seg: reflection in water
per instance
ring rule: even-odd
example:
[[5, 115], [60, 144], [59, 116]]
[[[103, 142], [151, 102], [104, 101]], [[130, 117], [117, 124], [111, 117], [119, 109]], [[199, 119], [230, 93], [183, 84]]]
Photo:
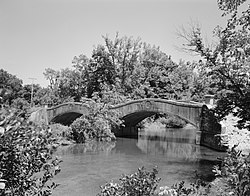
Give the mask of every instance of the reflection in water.
[[123, 174], [129, 174], [135, 172], [138, 167], [144, 166], [149, 169], [157, 165], [159, 172], [160, 182], [160, 186], [171, 185], [182, 180], [189, 182], [195, 180], [195, 171], [207, 179], [213, 176], [211, 171], [216, 159], [220, 154], [213, 151], [205, 147], [195, 145], [195, 129], [188, 127], [184, 129], [164, 129], [162, 127], [158, 129], [146, 129], [139, 134], [138, 139], [119, 138], [114, 142], [92, 142], [84, 144], [78, 144], [58, 149], [57, 154], [63, 161], [61, 166], [63, 170], [55, 177], [55, 181], [61, 185], [54, 191], [52, 196], [77, 196], [84, 195], [89, 196], [96, 195], [100, 190], [100, 186], [111, 180], [117, 180]]
[[195, 132], [196, 130], [192, 127], [187, 128], [183, 129], [172, 129], [163, 127], [159, 127], [156, 131], [150, 126], [145, 129], [144, 131], [139, 133], [138, 138], [138, 142], [137, 146], [145, 153], [150, 154], [160, 154], [167, 158], [172, 158], [169, 160], [176, 160], [178, 159], [182, 161], [195, 161], [199, 160], [200, 150], [200, 146], [195, 145]]
[[73, 154], [78, 154], [95, 153], [100, 153], [109, 154], [116, 145], [116, 143], [115, 141], [109, 142], [98, 142], [93, 141], [79, 145], [74, 145], [64, 148], [59, 149], [58, 153], [62, 154], [60, 155]]

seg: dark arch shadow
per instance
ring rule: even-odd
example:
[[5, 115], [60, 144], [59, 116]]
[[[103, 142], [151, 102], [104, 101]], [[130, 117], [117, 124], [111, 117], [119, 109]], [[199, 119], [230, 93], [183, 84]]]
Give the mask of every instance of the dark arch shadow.
[[[145, 119], [152, 116], [156, 114], [160, 114], [163, 112], [147, 111], [138, 111], [129, 114], [123, 117], [122, 118], [124, 126], [114, 130], [115, 135], [118, 137], [125, 137], [134, 138], [138, 138], [138, 123], [139, 123]], [[164, 114], [168, 114], [172, 116], [175, 116], [189, 123], [196, 128], [197, 128], [195, 124], [184, 118], [180, 116], [170, 113], [166, 113]]]
[[67, 126], [73, 123], [73, 121], [81, 116], [82, 116], [82, 114], [74, 112], [66, 112], [68, 113], [64, 113], [56, 116], [50, 121], [53, 123], [59, 123], [64, 125], [68, 125]]
[[[155, 114], [162, 114], [162, 112], [143, 111], [141, 111], [137, 112], [131, 113], [123, 117], [122, 116], [122, 120], [124, 120], [124, 124], [128, 126], [135, 126], [140, 122], [149, 117]], [[177, 115], [174, 114], [169, 112], [165, 112], [164, 114], [167, 114], [171, 116], [175, 116], [181, 119], [197, 128], [197, 127], [194, 123], [187, 119], [181, 116]]]
[[125, 126], [135, 126], [140, 122], [146, 118], [147, 118], [155, 114], [157, 114], [157, 112], [141, 111], [133, 113], [127, 115], [123, 117], [122, 118], [123, 122], [124, 121]]

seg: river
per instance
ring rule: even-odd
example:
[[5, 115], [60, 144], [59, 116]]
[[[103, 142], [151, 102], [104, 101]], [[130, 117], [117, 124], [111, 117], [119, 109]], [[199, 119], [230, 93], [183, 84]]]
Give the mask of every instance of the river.
[[118, 180], [121, 174], [129, 174], [135, 172], [138, 167], [146, 166], [144, 167], [150, 170], [157, 165], [159, 172], [158, 176], [161, 180], [158, 186], [169, 186], [182, 180], [188, 183], [193, 182], [196, 178], [196, 173], [204, 179], [208, 181], [213, 179], [212, 167], [218, 162], [216, 157], [222, 157], [224, 153], [217, 152], [202, 146], [195, 145], [195, 128], [189, 125], [182, 129], [167, 129], [163, 127], [157, 127], [151, 126], [139, 132], [138, 139], [126, 138], [118, 138], [116, 141], [108, 143], [104, 142], [92, 142], [84, 144], [78, 144], [65, 147], [60, 147], [56, 153], [63, 161], [61, 165], [62, 171], [53, 180], [61, 185], [57, 189], [53, 191], [53, 196], [94, 196], [100, 192], [100, 186], [111, 180]]

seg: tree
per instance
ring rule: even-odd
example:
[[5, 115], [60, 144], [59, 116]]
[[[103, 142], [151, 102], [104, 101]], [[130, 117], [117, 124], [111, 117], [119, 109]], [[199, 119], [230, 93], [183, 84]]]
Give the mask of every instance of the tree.
[[[20, 97], [24, 98], [27, 102], [31, 103], [31, 96], [33, 96], [33, 101], [35, 104], [35, 105], [39, 104], [40, 100], [39, 99], [41, 98], [37, 97], [37, 93], [41, 90], [41, 86], [38, 84], [27, 84], [26, 86], [25, 84], [20, 92]], [[33, 95], [31, 95], [32, 93], [32, 87], [33, 89]]]
[[3, 103], [6, 103], [10, 105], [14, 99], [16, 99], [19, 95], [19, 93], [22, 88], [22, 80], [21, 80], [15, 76], [2, 69], [0, 69], [0, 96], [2, 100]]
[[81, 77], [82, 77], [80, 72], [76, 70], [72, 70], [68, 68], [64, 69], [63, 68], [60, 72], [59, 82], [58, 88], [58, 92], [59, 96], [63, 99], [67, 99], [71, 97], [73, 100], [79, 102], [81, 98], [84, 94], [84, 86], [82, 89], [82, 82]]
[[218, 6], [223, 12], [223, 16], [228, 16], [227, 24], [224, 28], [217, 26], [213, 32], [218, 39], [217, 45], [213, 48], [205, 46], [203, 39], [202, 40], [201, 28], [192, 26], [191, 32], [184, 31], [180, 34], [187, 42], [186, 46], [191, 51], [199, 54], [206, 62], [203, 68], [206, 69], [208, 75], [214, 77], [213, 85], [217, 87], [218, 91], [216, 95], [219, 100], [217, 105], [216, 112], [219, 118], [222, 118], [228, 114], [232, 113], [241, 119], [238, 123], [239, 128], [246, 127], [250, 128], [250, 125], [248, 121], [250, 118], [250, 79], [249, 75], [250, 71], [250, 9], [249, 4], [245, 11], [238, 13], [240, 8], [244, 10], [245, 0], [218, 0]]
[[140, 39], [134, 39], [130, 37], [125, 36], [120, 38], [117, 32], [115, 39], [111, 40], [108, 36], [103, 36], [105, 44], [104, 45], [100, 45], [95, 49], [93, 51], [92, 57], [99, 67], [100, 75], [102, 72], [106, 72], [106, 78], [102, 78], [106, 83], [111, 85], [115, 84], [120, 91], [124, 94], [131, 92], [131, 82], [130, 78], [135, 68], [138, 64], [139, 53], [141, 48], [141, 43]]
[[50, 85], [48, 86], [53, 90], [54, 90], [58, 88], [58, 80], [60, 76], [60, 72], [52, 69], [50, 68], [46, 68], [44, 73], [43, 73], [46, 79], [49, 80]]
[[160, 48], [143, 42], [139, 38], [135, 39], [127, 36], [119, 37], [118, 32], [113, 40], [107, 36], [103, 36], [105, 44], [101, 45], [94, 49], [92, 57], [93, 59], [93, 67], [92, 75], [97, 77], [92, 79], [93, 82], [91, 86], [97, 86], [93, 91], [100, 91], [102, 84], [114, 86], [120, 94], [127, 96], [131, 99], [149, 97], [159, 97], [157, 89], [161, 84], [160, 80], [164, 80], [171, 68], [175, 66], [170, 57], [160, 50]]
[[[190, 84], [194, 79], [193, 75], [194, 69], [187, 64], [183, 63], [176, 64], [172, 61], [170, 56], [160, 50], [160, 48], [143, 42], [138, 38], [129, 37], [125, 36], [121, 37], [117, 34], [113, 40], [107, 36], [103, 36], [104, 44], [100, 44], [93, 50], [91, 59], [83, 55], [75, 56], [72, 62], [73, 69], [68, 68], [57, 71], [51, 69], [47, 69], [45, 74], [47, 79], [51, 80], [52, 91], [61, 99], [72, 97], [74, 101], [78, 101], [84, 97], [91, 98], [97, 95], [102, 99], [110, 97], [111, 101], [119, 101], [114, 97], [117, 96], [124, 97], [119, 100], [130, 99], [147, 98], [154, 97], [172, 99], [191, 99], [193, 95]], [[106, 96], [108, 92], [115, 96]], [[197, 96], [198, 92], [193, 93]]]
[[50, 68], [46, 69], [44, 74], [46, 78], [50, 81], [49, 89], [46, 93], [47, 99], [46, 97], [47, 103], [47, 104], [52, 105], [63, 103], [63, 102], [71, 100], [76, 101], [80, 101], [80, 99], [82, 95], [82, 89], [80, 84], [81, 82], [81, 75], [77, 70], [73, 70], [68, 68], [62, 69], [59, 71], [54, 70]]
[[[166, 91], [165, 86], [167, 85], [166, 81], [168, 80], [169, 75], [177, 65], [171, 60], [171, 56], [169, 56], [160, 50], [160, 48], [155, 46], [152, 46], [148, 44], [144, 43], [143, 45], [142, 52], [141, 52], [139, 64], [141, 64], [142, 65], [140, 78], [141, 79], [139, 85], [142, 85], [144, 88], [146, 98], [147, 97], [154, 97], [167, 98], [169, 92]], [[136, 79], [136, 78], [138, 74], [135, 74], [134, 78], [133, 78], [135, 81], [139, 79]]]

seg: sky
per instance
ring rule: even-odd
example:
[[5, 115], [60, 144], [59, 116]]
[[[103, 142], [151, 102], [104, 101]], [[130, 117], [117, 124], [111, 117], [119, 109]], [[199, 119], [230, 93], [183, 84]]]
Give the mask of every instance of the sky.
[[217, 6], [217, 0], [0, 0], [0, 69], [3, 69], [23, 80], [23, 84], [30, 84], [33, 82], [45, 87], [49, 84], [44, 77], [43, 73], [47, 67], [58, 70], [68, 67], [72, 67], [72, 61], [74, 57], [84, 54], [91, 58], [92, 49], [99, 44], [105, 44], [101, 35], [108, 35], [112, 40], [118, 31], [120, 36], [126, 36], [136, 38], [140, 37], [142, 41], [152, 45], [159, 46], [162, 51], [171, 56], [174, 61], [178, 63], [180, 59], [188, 61], [197, 60], [196, 56], [191, 55], [179, 50], [184, 42], [177, 36], [177, 32], [182, 26], [187, 27], [191, 23], [199, 23], [209, 43], [212, 38], [212, 30], [219, 24], [223, 24], [224, 19], [221, 16], [221, 12]]

